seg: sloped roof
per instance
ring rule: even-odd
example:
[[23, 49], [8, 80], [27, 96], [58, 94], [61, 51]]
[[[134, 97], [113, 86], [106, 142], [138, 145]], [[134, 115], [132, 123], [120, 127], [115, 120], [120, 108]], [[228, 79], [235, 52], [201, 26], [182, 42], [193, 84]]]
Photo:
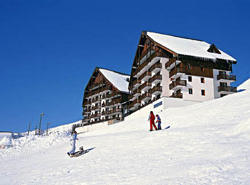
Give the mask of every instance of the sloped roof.
[[129, 88], [128, 90], [130, 76], [128, 75], [113, 71], [101, 68], [99, 68], [99, 71], [104, 75], [106, 79], [110, 81], [118, 90], [124, 92], [129, 93]]
[[159, 44], [165, 47], [178, 54], [183, 55], [192, 56], [201, 58], [205, 58], [214, 60], [219, 59], [234, 61], [236, 61], [237, 60], [220, 50], [221, 54], [214, 53], [208, 52], [209, 47], [212, 45], [204, 41], [191, 39], [184, 38], [168, 35], [151, 32], [147, 32], [147, 35], [153, 40]]

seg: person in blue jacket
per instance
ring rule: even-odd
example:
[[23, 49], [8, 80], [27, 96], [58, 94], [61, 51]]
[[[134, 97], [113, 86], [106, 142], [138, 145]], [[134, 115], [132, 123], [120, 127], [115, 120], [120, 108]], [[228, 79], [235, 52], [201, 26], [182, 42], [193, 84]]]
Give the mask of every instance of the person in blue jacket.
[[161, 119], [159, 115], [157, 113], [156, 117], [157, 121], [156, 119], [156, 123], [158, 123], [158, 130], [161, 130]]

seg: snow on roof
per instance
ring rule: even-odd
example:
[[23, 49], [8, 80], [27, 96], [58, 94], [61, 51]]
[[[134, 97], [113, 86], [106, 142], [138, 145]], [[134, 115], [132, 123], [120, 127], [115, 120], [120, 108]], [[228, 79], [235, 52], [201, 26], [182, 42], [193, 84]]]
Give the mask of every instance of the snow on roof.
[[99, 69], [100, 71], [107, 79], [108, 80], [120, 91], [124, 92], [129, 93], [128, 87], [129, 85], [129, 80], [130, 76], [128, 75], [123, 74], [116, 72], [105, 69]]
[[221, 54], [213, 53], [206, 51], [210, 48], [210, 44], [204, 41], [197, 40], [184, 38], [168, 35], [151, 32], [147, 32], [147, 35], [156, 42], [161, 45], [169, 49], [178, 54], [203, 58], [206, 58], [214, 60], [219, 59], [221, 59], [235, 61], [237, 60], [227, 54], [220, 50]]

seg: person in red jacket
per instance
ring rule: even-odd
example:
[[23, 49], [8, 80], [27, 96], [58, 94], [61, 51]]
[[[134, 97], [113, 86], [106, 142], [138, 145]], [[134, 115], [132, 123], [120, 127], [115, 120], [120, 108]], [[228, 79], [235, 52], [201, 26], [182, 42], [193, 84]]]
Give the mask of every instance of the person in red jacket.
[[155, 118], [154, 113], [153, 115], [153, 111], [150, 111], [149, 119], [150, 121], [150, 131], [153, 131], [153, 128], [154, 126], [155, 130], [157, 130], [157, 128], [154, 122]]

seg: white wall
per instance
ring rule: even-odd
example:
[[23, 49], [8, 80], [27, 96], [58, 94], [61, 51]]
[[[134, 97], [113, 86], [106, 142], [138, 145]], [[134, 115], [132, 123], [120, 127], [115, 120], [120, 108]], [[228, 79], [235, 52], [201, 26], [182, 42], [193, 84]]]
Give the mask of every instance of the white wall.
[[[182, 75], [181, 80], [186, 80], [187, 84], [187, 87], [183, 87], [182, 89], [183, 97], [184, 100], [199, 101], [204, 101], [214, 99], [214, 82], [213, 78], [209, 78], [198, 76], [192, 76], [192, 82], [189, 82], [188, 79], [188, 75]], [[201, 91], [202, 89], [205, 90], [205, 96], [201, 95]], [[189, 94], [189, 88], [192, 88], [193, 94]], [[205, 82], [206, 83], [201, 83], [201, 78], [204, 78]]]
[[170, 80], [169, 75], [169, 70], [168, 72], [166, 68], [165, 70], [165, 64], [170, 60], [167, 58], [161, 58], [162, 69], [161, 71], [162, 77], [162, 94], [161, 96], [163, 97], [172, 95], [171, 94], [171, 93], [169, 89]]

